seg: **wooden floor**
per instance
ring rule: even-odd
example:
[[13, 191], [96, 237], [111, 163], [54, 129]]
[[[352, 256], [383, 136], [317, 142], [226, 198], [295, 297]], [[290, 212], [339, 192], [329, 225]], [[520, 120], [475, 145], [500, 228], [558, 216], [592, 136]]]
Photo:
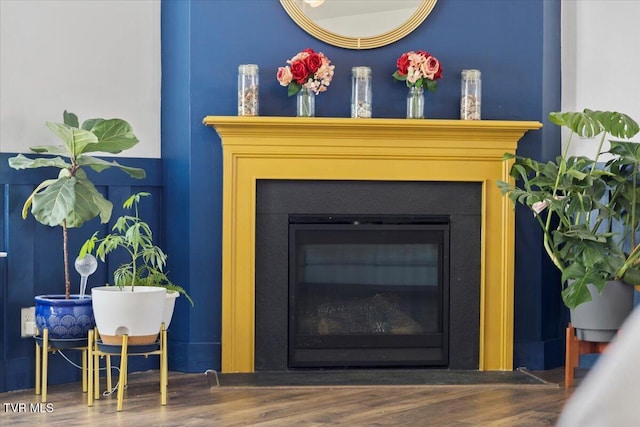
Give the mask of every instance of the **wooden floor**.
[[[538, 385], [444, 386], [406, 386], [250, 388], [210, 387], [204, 374], [170, 373], [168, 403], [165, 407], [160, 406], [158, 371], [130, 375], [122, 412], [116, 413], [116, 396], [101, 397], [91, 409], [86, 406], [86, 395], [81, 392], [81, 384], [77, 383], [49, 387], [49, 406], [39, 407], [40, 397], [34, 395], [34, 389], [0, 394], [0, 426], [7, 426], [137, 426], [378, 426], [537, 426], [554, 425], [572, 389], [567, 390], [561, 385], [563, 369], [535, 373], [551, 383]], [[43, 412], [32, 412], [38, 408]]]

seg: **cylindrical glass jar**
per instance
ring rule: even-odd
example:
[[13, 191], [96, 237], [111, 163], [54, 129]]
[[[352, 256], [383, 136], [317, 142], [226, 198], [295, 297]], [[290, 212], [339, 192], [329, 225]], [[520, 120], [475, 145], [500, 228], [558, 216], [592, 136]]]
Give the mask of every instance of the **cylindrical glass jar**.
[[238, 116], [258, 116], [259, 106], [259, 67], [255, 64], [243, 64], [238, 66]]
[[296, 101], [296, 115], [299, 117], [315, 117], [315, 93], [311, 90], [303, 86], [297, 94]]
[[461, 77], [461, 90], [460, 113], [460, 118], [463, 120], [481, 120], [481, 71], [473, 69], [469, 69], [467, 70], [462, 70]]
[[409, 119], [420, 119], [424, 118], [424, 97], [423, 88], [419, 88], [414, 86], [409, 88], [409, 91], [407, 97], [407, 112], [406, 117]]
[[351, 118], [372, 118], [372, 88], [371, 79], [372, 75], [370, 67], [361, 66], [352, 68], [352, 85], [351, 108]]

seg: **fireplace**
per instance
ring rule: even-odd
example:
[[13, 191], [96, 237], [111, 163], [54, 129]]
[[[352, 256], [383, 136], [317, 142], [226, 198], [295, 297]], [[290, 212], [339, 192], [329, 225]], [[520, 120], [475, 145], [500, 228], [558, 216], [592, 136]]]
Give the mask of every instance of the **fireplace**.
[[448, 366], [449, 250], [449, 218], [444, 216], [289, 215], [289, 303], [288, 368], [323, 367]]
[[[256, 200], [257, 183], [261, 180], [290, 181], [345, 180], [355, 182], [377, 181], [386, 182], [465, 182], [479, 185], [481, 198], [479, 312], [478, 339], [475, 345], [477, 370], [511, 370], [513, 366], [513, 270], [514, 218], [513, 207], [497, 188], [496, 180], [509, 180], [510, 161], [502, 159], [505, 152], [514, 153], [519, 140], [527, 130], [539, 129], [543, 124], [533, 121], [505, 121], [415, 120], [374, 118], [365, 120], [341, 118], [236, 117], [207, 116], [203, 123], [213, 126], [221, 138], [223, 153], [223, 198], [221, 368], [223, 372], [254, 372], [258, 367], [259, 329], [262, 325], [256, 301], [259, 297], [258, 271], [266, 265], [255, 257], [262, 238], [255, 233], [259, 227]], [[456, 342], [465, 341], [455, 337], [453, 309], [456, 305], [450, 305], [450, 368]], [[286, 238], [283, 247], [276, 241], [268, 252], [287, 252]], [[287, 283], [287, 272], [276, 271], [276, 277]], [[289, 222], [285, 219], [274, 226], [284, 228], [284, 236]], [[451, 246], [454, 244], [454, 224], [451, 220]], [[286, 349], [286, 341], [273, 343]], [[276, 297], [281, 292], [277, 287], [272, 292]], [[451, 281], [450, 293], [456, 291]], [[308, 205], [315, 205], [312, 197]], [[450, 259], [452, 273], [454, 259]]]
[[457, 369], [479, 369], [481, 262], [481, 228], [482, 186], [472, 182], [445, 182], [309, 180], [258, 180], [256, 184], [255, 251], [255, 352], [254, 367], [256, 371], [280, 371], [297, 368], [435, 366]]

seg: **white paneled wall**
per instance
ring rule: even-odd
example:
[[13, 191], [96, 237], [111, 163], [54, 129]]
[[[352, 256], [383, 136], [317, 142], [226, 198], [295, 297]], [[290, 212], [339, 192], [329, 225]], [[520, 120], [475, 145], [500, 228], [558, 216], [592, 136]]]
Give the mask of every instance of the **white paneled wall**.
[[[640, 123], [640, 33], [637, 26], [640, 21], [640, 1], [630, 0], [562, 0], [562, 111], [577, 111], [585, 108], [617, 111], [626, 113]], [[592, 155], [596, 148], [593, 144], [571, 144], [571, 153], [578, 155]]]
[[0, 0], [0, 152], [28, 152], [28, 146], [59, 143], [45, 126], [44, 121], [62, 121], [62, 112], [66, 109], [76, 113], [81, 120], [95, 117], [122, 118], [130, 122], [141, 144], [123, 154], [129, 157], [160, 158], [160, 0], [115, 1], [111, 0]]

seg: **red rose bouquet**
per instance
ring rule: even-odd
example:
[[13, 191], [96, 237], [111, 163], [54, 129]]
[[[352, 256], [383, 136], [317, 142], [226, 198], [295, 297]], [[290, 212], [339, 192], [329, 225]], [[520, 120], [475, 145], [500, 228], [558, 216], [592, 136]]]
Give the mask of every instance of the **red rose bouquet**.
[[437, 87], [437, 80], [442, 77], [442, 68], [440, 62], [433, 56], [427, 52], [420, 50], [416, 52], [412, 51], [403, 54], [397, 61], [397, 69], [392, 76], [397, 81], [405, 81], [408, 88], [409, 87], [425, 88], [431, 92], [435, 92]]
[[335, 67], [331, 65], [331, 61], [321, 52], [316, 53], [313, 49], [305, 49], [286, 62], [287, 66], [278, 68], [277, 75], [277, 79], [281, 86], [288, 86], [288, 96], [296, 94], [304, 87], [314, 92], [316, 95], [327, 90], [333, 76]]

